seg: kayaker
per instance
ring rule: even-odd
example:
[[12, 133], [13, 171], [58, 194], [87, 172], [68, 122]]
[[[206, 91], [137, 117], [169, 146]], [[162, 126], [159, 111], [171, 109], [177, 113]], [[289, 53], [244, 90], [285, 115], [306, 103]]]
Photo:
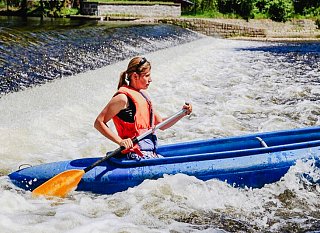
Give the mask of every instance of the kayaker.
[[[153, 158], [161, 157], [156, 153], [157, 145], [157, 138], [155, 134], [151, 134], [136, 145], [134, 145], [131, 139], [143, 133], [164, 120], [155, 110], [149, 96], [146, 91], [152, 81], [151, 76], [151, 64], [145, 57], [134, 57], [130, 61], [126, 70], [120, 74], [118, 90], [95, 120], [94, 127], [107, 138], [121, 146], [125, 146], [126, 150], [122, 152], [130, 159]], [[182, 108], [187, 110], [185, 115], [192, 113], [192, 104], [185, 104]], [[112, 119], [118, 133], [118, 135], [110, 129], [107, 124]], [[172, 126], [184, 116], [182, 116], [173, 121], [160, 130], [164, 130]]]

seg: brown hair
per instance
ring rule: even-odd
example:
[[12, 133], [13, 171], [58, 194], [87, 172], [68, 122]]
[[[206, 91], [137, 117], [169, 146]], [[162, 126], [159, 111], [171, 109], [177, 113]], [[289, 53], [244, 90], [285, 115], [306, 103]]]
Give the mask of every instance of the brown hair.
[[139, 74], [144, 72], [145, 70], [150, 69], [151, 69], [151, 65], [149, 61], [147, 61], [147, 59], [143, 57], [138, 57], [140, 56], [132, 58], [128, 65], [127, 70], [123, 72], [121, 72], [119, 81], [118, 86], [118, 90], [121, 86], [125, 85], [129, 85], [132, 74], [135, 72]]

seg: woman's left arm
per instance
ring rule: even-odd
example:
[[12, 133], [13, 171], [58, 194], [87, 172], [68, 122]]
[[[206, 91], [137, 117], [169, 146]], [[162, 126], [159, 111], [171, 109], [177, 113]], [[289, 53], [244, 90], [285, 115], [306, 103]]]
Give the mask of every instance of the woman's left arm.
[[[192, 111], [192, 105], [190, 104], [185, 104], [184, 106], [183, 104], [183, 109], [186, 109], [186, 113], [177, 118], [166, 125], [160, 128], [162, 130], [164, 130], [170, 128], [172, 126], [185, 116], [188, 115], [190, 115]], [[156, 125], [167, 119], [168, 118], [162, 118], [156, 111], [155, 114], [155, 123]]]

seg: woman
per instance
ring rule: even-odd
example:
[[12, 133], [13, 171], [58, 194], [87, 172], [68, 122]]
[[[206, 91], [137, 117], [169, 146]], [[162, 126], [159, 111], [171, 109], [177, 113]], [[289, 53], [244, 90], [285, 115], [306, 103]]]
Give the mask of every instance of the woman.
[[[95, 121], [94, 126], [99, 132], [112, 141], [127, 149], [121, 153], [127, 154], [127, 158], [131, 159], [152, 158], [156, 158], [160, 156], [156, 154], [157, 145], [157, 139], [156, 135], [152, 134], [143, 139], [136, 145], [134, 145], [131, 139], [143, 133], [164, 120], [154, 109], [150, 99], [146, 91], [152, 81], [151, 76], [151, 64], [145, 57], [134, 57], [129, 63], [126, 71], [121, 73], [117, 91], [110, 101], [98, 116]], [[107, 124], [112, 118], [118, 133], [118, 135], [113, 132], [108, 126]], [[160, 129], [165, 130], [173, 125], [183, 117], [183, 115], [165, 126]], [[190, 104], [186, 104], [182, 107], [187, 110], [186, 115], [192, 113], [192, 107]]]

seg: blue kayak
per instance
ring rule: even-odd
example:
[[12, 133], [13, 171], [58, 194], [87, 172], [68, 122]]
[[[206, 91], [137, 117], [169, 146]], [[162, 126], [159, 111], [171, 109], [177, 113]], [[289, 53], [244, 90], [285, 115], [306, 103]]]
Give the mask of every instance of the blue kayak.
[[[267, 184], [279, 181], [287, 172], [289, 168], [301, 159], [320, 159], [320, 127], [305, 128], [253, 134], [233, 137], [193, 141], [159, 146], [158, 152], [164, 158], [148, 159], [139, 161], [131, 160], [123, 160], [116, 158], [111, 158], [85, 173], [76, 190], [104, 194], [113, 194], [141, 184], [144, 180], [161, 178], [165, 174], [174, 174], [181, 173], [196, 177], [203, 180], [217, 179], [228, 183], [236, 187], [245, 187], [260, 188]], [[22, 169], [9, 174], [11, 181], [20, 188], [31, 191], [56, 175], [66, 170], [75, 169], [84, 169], [101, 158], [84, 158], [73, 160], [56, 162], [34, 166]]]

